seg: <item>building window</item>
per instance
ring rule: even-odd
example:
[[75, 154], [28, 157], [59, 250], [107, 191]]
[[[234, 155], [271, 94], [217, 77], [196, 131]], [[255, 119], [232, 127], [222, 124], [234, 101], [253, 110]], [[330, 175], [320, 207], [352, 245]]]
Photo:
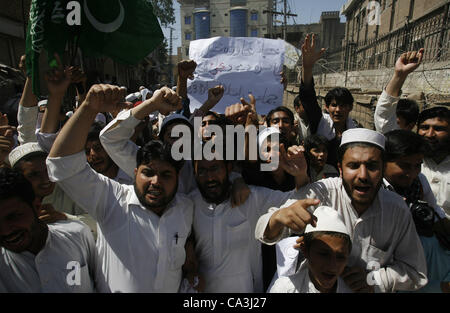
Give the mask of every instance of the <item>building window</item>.
[[189, 55], [189, 48], [185, 48], [185, 53], [188, 58]]
[[225, 28], [224, 32], [228, 32], [227, 28], [226, 30]]
[[185, 40], [191, 40], [192, 36], [193, 35], [189, 32], [187, 33], [185, 33]]
[[252, 12], [251, 15], [251, 20], [253, 21], [257, 21], [258, 19], [258, 13], [256, 12]]
[[258, 30], [256, 29], [252, 29], [251, 32], [251, 37], [258, 37]]
[[245, 0], [230, 0], [230, 7], [239, 6], [245, 6], [247, 5], [247, 1]]
[[191, 24], [191, 16], [185, 16], [185, 24]]

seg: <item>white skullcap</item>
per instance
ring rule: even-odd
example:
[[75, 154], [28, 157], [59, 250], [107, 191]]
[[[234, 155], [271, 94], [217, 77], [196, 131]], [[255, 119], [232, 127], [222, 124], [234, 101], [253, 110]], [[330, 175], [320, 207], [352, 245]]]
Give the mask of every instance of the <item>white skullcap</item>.
[[273, 134], [278, 133], [276, 134], [281, 134], [280, 130], [276, 127], [267, 127], [258, 134], [258, 141], [259, 149], [261, 149], [262, 145], [266, 139], [268, 137]]
[[11, 167], [15, 167], [13, 166], [24, 157], [30, 154], [39, 152], [46, 153], [40, 146], [37, 142], [29, 142], [18, 146], [9, 153], [9, 160]]
[[349, 143], [355, 143], [360, 142], [373, 144], [385, 150], [385, 137], [381, 133], [371, 130], [364, 128], [352, 128], [354, 129], [349, 129], [343, 132], [340, 146]]
[[38, 102], [38, 107], [45, 106], [47, 106], [48, 101], [49, 100], [45, 99]]
[[324, 206], [319, 206], [314, 212], [314, 214], [317, 218], [316, 228], [308, 224], [305, 230], [305, 234], [308, 233], [322, 231], [327, 231], [341, 233], [345, 234], [350, 236], [350, 235], [344, 223], [341, 215], [335, 210], [330, 207]]
[[153, 92], [146, 88], [140, 91], [140, 92], [142, 96], [142, 101], [145, 101], [147, 99], [147, 95], [151, 94], [150, 95], [150, 98], [153, 94]]
[[190, 123], [188, 119], [183, 115], [178, 113], [173, 113], [164, 118], [164, 119], [159, 130], [160, 130], [160, 134], [162, 129], [163, 130], [166, 124], [167, 125], [170, 121], [177, 120], [182, 120], [186, 122], [190, 125]]
[[125, 99], [128, 103], [129, 102], [135, 101], [135, 100], [140, 98], [141, 97], [141, 93], [139, 92], [134, 92], [136, 93], [132, 93], [126, 96]]

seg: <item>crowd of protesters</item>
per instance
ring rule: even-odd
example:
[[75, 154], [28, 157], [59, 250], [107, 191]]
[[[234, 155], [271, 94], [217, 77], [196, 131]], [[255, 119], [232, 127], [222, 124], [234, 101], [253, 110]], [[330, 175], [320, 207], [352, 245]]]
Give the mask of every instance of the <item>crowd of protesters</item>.
[[[410, 51], [399, 56], [391, 78], [379, 98], [374, 115], [375, 130], [360, 128], [350, 116], [355, 101], [350, 91], [342, 87], [333, 88], [326, 95], [324, 112], [320, 107], [314, 86], [313, 67], [325, 51], [316, 49], [314, 36], [307, 35], [302, 46], [302, 71], [299, 92], [293, 103], [294, 111], [285, 106], [275, 108], [265, 115], [260, 115], [254, 96], [228, 106], [223, 115], [213, 110], [224, 94], [224, 86], [211, 87], [205, 104], [191, 112], [187, 84], [195, 72], [196, 63], [190, 59], [179, 63], [177, 87], [151, 90], [143, 86], [133, 93], [113, 84], [86, 85], [86, 75], [77, 67], [65, 67], [57, 56], [58, 66], [45, 76], [49, 99], [41, 101], [32, 93], [30, 76], [26, 81], [18, 109], [18, 127], [9, 126], [7, 116], [0, 113], [0, 292], [186, 292], [235, 293], [270, 292], [287, 293], [416, 292], [450, 292], [450, 111], [444, 106], [434, 106], [421, 112], [416, 102], [402, 97], [401, 89], [409, 74], [419, 67], [426, 50]], [[246, 128], [265, 126], [254, 137], [247, 132], [233, 148], [244, 150], [244, 159], [224, 156], [230, 147], [224, 138], [240, 135], [228, 132], [229, 125]], [[176, 158], [173, 152], [180, 141], [191, 144], [180, 152], [193, 151], [195, 139], [201, 143], [201, 158]], [[71, 83], [77, 86], [77, 105], [68, 115], [60, 107]], [[257, 158], [250, 158], [252, 147], [257, 149]], [[207, 146], [215, 155], [211, 158], [206, 155]]]

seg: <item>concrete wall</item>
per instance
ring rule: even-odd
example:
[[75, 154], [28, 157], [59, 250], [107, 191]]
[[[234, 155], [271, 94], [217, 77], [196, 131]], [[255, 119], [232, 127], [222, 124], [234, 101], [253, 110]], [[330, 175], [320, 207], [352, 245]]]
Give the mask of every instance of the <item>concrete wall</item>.
[[[403, 93], [418, 93], [416, 92], [433, 93], [450, 94], [450, 62], [439, 62], [432, 64], [423, 64], [414, 72], [410, 74], [403, 87]], [[315, 76], [316, 85], [324, 87], [341, 86], [345, 86], [348, 88], [359, 88], [363, 90], [372, 91], [378, 90], [381, 91], [393, 75], [393, 69], [381, 69], [377, 70], [369, 70], [348, 72], [346, 83], [345, 72], [326, 74], [322, 74]]]

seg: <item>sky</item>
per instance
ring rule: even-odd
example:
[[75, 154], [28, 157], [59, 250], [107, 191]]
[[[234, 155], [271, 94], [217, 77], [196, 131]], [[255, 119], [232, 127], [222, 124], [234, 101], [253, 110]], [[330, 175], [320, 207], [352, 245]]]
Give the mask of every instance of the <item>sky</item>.
[[[339, 11], [343, 4], [344, 4], [349, 0], [318, 0], [314, 1], [308, 0], [287, 0], [288, 4], [288, 12], [290, 8], [291, 13], [297, 14], [297, 17], [288, 19], [288, 24], [306, 24], [319, 22], [320, 16], [322, 11]], [[175, 29], [173, 32], [173, 54], [177, 54], [177, 47], [181, 46], [181, 37], [180, 14], [180, 4], [175, 0], [173, 1], [175, 12], [176, 23], [170, 26]], [[168, 40], [170, 36], [170, 32], [169, 28], [163, 28], [164, 35]], [[278, 0], [278, 10], [282, 10], [283, 4], [283, 0]], [[341, 17], [341, 21], [345, 23], [345, 17]], [[278, 19], [282, 18], [280, 15]]]

